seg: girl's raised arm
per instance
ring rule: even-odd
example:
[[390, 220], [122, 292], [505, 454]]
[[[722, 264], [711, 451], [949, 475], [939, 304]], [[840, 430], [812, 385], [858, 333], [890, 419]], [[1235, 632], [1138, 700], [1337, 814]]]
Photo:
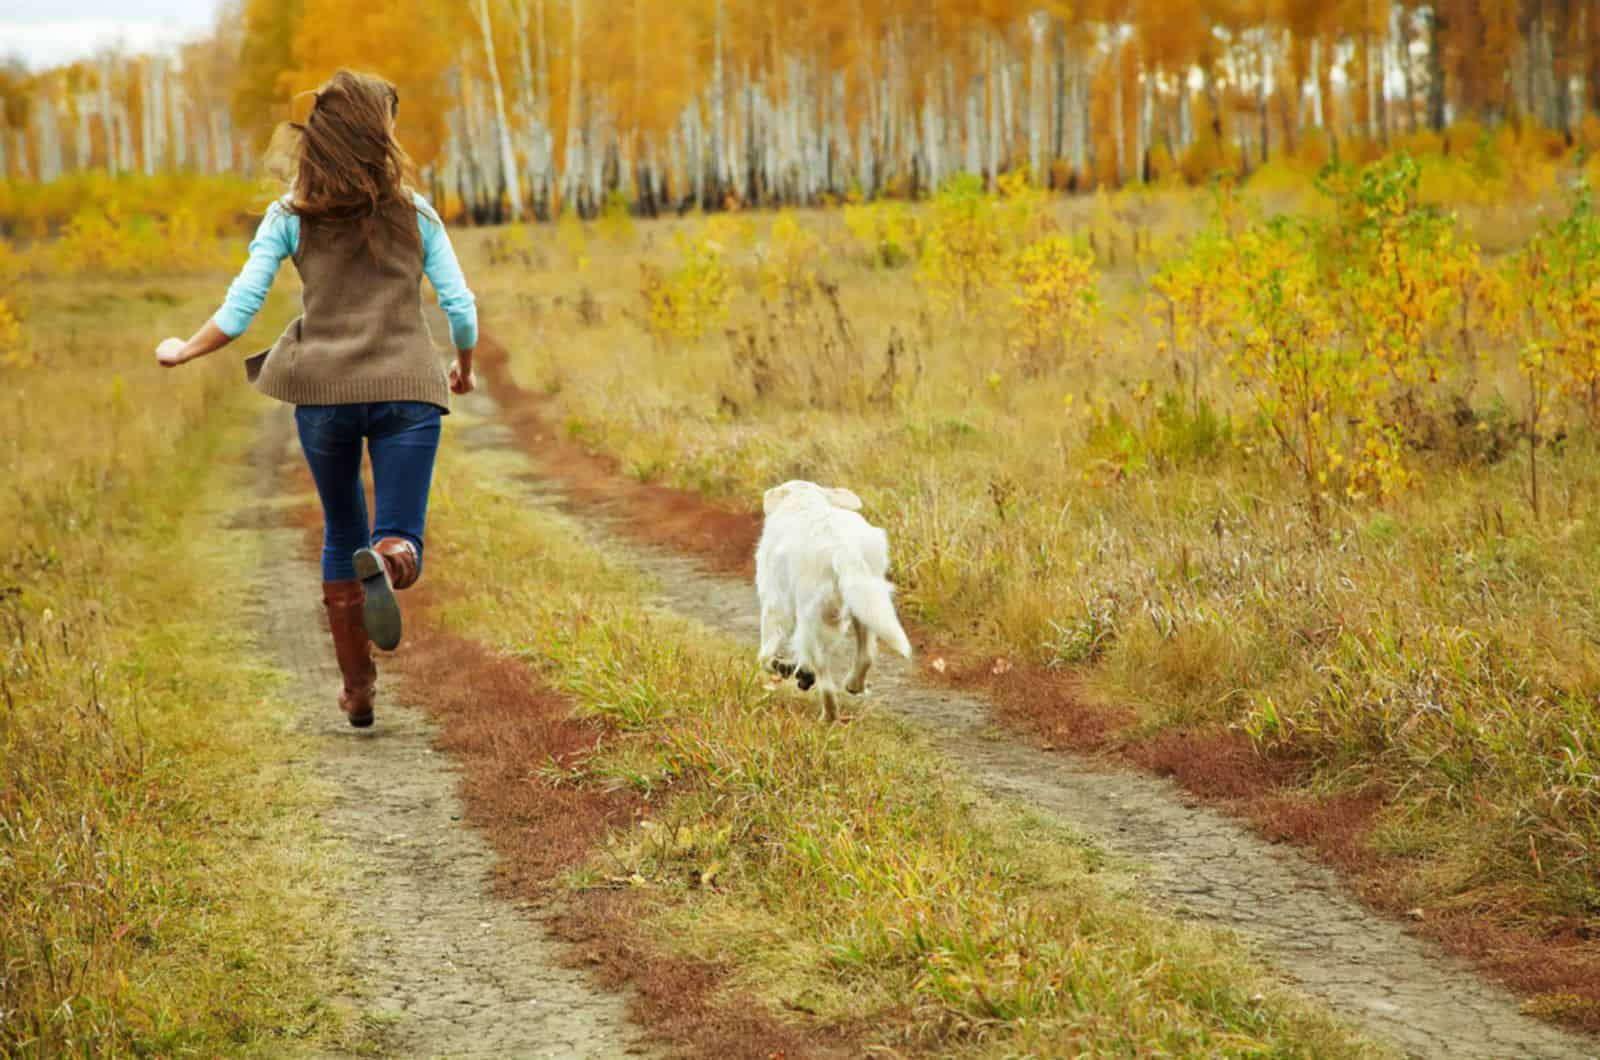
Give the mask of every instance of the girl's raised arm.
[[187, 341], [174, 337], [161, 341], [156, 350], [157, 360], [162, 366], [172, 367], [208, 354], [226, 345], [245, 331], [260, 308], [272, 284], [282, 260], [293, 253], [298, 237], [298, 219], [276, 202], [270, 206], [249, 246], [249, 257], [230, 287], [222, 307], [208, 322]]

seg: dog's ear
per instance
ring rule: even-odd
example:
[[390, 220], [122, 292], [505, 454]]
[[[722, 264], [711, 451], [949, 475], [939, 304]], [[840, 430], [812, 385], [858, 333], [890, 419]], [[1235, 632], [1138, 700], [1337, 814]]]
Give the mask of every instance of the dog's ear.
[[783, 484], [766, 490], [763, 496], [763, 506], [764, 514], [771, 515], [775, 509], [791, 492], [790, 483]]
[[863, 502], [854, 492], [843, 488], [829, 488], [824, 491], [829, 502], [834, 506], [849, 511], [858, 512], [862, 510]]

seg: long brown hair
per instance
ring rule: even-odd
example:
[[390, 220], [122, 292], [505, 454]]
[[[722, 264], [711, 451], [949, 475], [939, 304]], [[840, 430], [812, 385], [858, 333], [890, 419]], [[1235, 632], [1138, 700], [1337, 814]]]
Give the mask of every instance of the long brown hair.
[[318, 89], [306, 122], [286, 122], [275, 139], [273, 153], [287, 163], [291, 212], [305, 220], [354, 227], [374, 259], [378, 256], [380, 234], [386, 232], [402, 246], [421, 252], [416, 212], [409, 184], [414, 165], [394, 135], [393, 121], [398, 111], [398, 93], [394, 85], [381, 77], [341, 69]]

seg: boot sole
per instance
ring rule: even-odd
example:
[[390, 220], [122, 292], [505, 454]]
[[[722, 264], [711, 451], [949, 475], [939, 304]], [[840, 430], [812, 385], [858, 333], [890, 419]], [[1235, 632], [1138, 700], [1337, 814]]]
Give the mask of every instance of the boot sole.
[[401, 641], [402, 631], [401, 613], [382, 559], [369, 547], [354, 552], [354, 564], [357, 577], [363, 584], [365, 591], [363, 619], [369, 638], [374, 645], [386, 651], [393, 651]]

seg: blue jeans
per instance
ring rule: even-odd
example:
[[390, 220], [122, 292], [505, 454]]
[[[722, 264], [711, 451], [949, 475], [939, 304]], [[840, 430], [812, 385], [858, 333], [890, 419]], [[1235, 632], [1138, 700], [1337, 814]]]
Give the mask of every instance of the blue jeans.
[[[431, 478], [441, 431], [441, 408], [425, 402], [379, 402], [349, 404], [296, 406], [295, 415], [299, 437], [321, 501], [325, 523], [321, 564], [323, 581], [355, 579], [352, 553], [389, 536], [407, 539], [416, 547], [420, 570], [426, 514]], [[376, 513], [375, 526], [369, 523], [361, 472], [363, 438], [367, 444], [372, 463]]]

